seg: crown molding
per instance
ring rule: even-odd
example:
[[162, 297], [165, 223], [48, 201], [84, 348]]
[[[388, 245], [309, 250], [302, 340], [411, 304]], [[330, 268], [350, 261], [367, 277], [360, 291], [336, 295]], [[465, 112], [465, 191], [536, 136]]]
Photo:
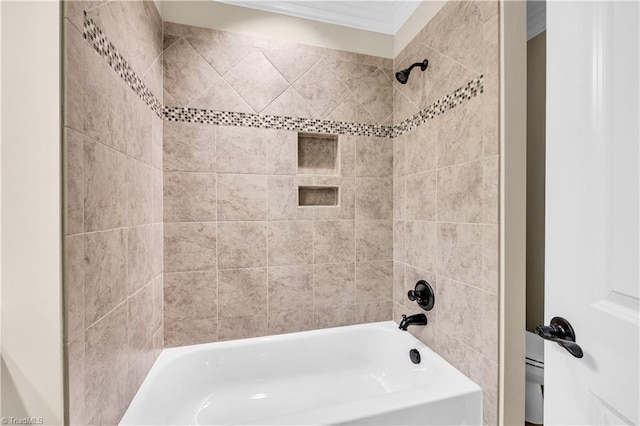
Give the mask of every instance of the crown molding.
[[222, 3], [292, 16], [342, 26], [385, 34], [393, 35], [400, 29], [407, 19], [420, 4], [421, 0], [398, 0], [372, 1], [368, 0], [350, 1], [307, 1], [273, 0], [268, 1], [252, 0], [217, 0]]

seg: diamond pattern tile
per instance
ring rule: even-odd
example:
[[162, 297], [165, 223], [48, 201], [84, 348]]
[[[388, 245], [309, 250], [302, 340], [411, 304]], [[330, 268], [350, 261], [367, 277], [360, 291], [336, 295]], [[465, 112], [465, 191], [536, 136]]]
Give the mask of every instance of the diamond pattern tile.
[[376, 123], [382, 123], [393, 111], [393, 98], [392, 83], [382, 70], [378, 70], [363, 84], [353, 93], [355, 97], [371, 115]]
[[329, 63], [325, 60], [321, 60], [295, 82], [294, 87], [307, 102], [324, 118], [344, 100], [350, 93], [347, 86], [337, 77]]
[[286, 79], [291, 83], [293, 83], [302, 75], [318, 62], [320, 58], [314, 55], [305, 54], [303, 53], [277, 49], [269, 49], [264, 52], [267, 58]]
[[194, 99], [219, 79], [221, 77], [185, 39], [180, 39], [163, 53], [164, 74], [164, 86], [167, 92], [177, 101], [182, 105], [186, 105]]
[[259, 52], [254, 52], [242, 61], [226, 74], [224, 78], [256, 112], [260, 112], [275, 99], [288, 88], [289, 85], [286, 80], [266, 58]]
[[256, 51], [254, 47], [248, 45], [223, 43], [200, 39], [188, 39], [194, 47], [214, 68], [219, 74], [224, 75], [243, 60]]

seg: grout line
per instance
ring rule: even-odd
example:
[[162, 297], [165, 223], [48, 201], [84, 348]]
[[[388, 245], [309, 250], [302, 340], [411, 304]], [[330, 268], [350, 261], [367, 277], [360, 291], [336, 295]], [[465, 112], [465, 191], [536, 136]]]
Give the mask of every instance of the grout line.
[[265, 147], [265, 171], [264, 175], [265, 189], [265, 229], [266, 233], [265, 238], [265, 244], [266, 248], [265, 253], [265, 270], [266, 290], [266, 326], [267, 334], [270, 334], [270, 330], [271, 326], [270, 321], [271, 314], [270, 316], [269, 296], [270, 292], [269, 266], [269, 232], [270, 228], [269, 213], [268, 214], [269, 206], [268, 176], [269, 166], [269, 158], [270, 148], [269, 139], [265, 131], [263, 135]]

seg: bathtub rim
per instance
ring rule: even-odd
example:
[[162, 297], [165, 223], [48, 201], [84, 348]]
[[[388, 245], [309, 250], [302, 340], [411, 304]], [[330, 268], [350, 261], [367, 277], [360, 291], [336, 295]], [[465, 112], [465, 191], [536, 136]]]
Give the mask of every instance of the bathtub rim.
[[[401, 332], [403, 337], [423, 355], [423, 362], [431, 363], [444, 368], [453, 380], [446, 383], [435, 396], [431, 394], [428, 398], [414, 391], [425, 388], [420, 386], [379, 396], [294, 412], [266, 417], [254, 422], [250, 421], [242, 424], [270, 424], [260, 422], [289, 422], [286, 424], [305, 424], [300, 420], [310, 415], [321, 421], [314, 424], [339, 424], [391, 412], [413, 408], [426, 403], [435, 403], [454, 398], [467, 396], [478, 400], [482, 417], [482, 391], [481, 387], [439, 355], [430, 347], [406, 331], [399, 331], [397, 322], [389, 321], [351, 325], [297, 332], [218, 342], [211, 342], [163, 349], [137, 392], [119, 424], [129, 426], [128, 418], [129, 410], [140, 396], [145, 394], [157, 375], [161, 375], [166, 367], [184, 357], [197, 352], [230, 348], [250, 347], [271, 342], [285, 342], [299, 340], [301, 336], [321, 336], [351, 332], [360, 329], [377, 329], [386, 333], [396, 331]], [[375, 404], [379, 400], [384, 400], [384, 404]]]

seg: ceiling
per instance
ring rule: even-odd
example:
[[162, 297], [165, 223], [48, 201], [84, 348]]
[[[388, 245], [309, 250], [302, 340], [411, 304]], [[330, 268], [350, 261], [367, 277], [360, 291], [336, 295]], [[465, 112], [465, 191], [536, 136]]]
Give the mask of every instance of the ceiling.
[[422, 0], [350, 0], [344, 1], [330, 0], [216, 0], [223, 3], [302, 18], [385, 34], [396, 34], [408, 18], [420, 4]]

